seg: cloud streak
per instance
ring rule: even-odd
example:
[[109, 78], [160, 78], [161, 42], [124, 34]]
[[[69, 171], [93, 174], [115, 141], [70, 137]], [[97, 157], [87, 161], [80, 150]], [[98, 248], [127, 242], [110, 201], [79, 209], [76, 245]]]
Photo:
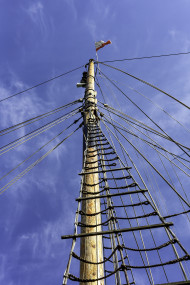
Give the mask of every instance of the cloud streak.
[[32, 4], [26, 8], [25, 9], [26, 12], [30, 18], [33, 23], [38, 27], [40, 27], [41, 33], [45, 36], [47, 36], [48, 32], [47, 28], [48, 28], [46, 23], [44, 11], [44, 5], [39, 1]]

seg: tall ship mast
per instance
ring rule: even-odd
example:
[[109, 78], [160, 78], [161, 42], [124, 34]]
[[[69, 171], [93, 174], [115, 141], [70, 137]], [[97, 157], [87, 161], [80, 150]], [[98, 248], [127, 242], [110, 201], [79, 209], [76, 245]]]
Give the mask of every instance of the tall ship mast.
[[[190, 284], [187, 271], [190, 256], [172, 229], [173, 223], [171, 219], [174, 215], [188, 214], [189, 210], [184, 209], [183, 213], [176, 213], [172, 215], [163, 216], [152, 196], [149, 188], [144, 181], [132, 159], [118, 137], [119, 133], [128, 141], [127, 137], [121, 132], [125, 127], [100, 111], [98, 107], [94, 83], [96, 79], [94, 69], [94, 60], [89, 60], [88, 71], [81, 82], [85, 90], [82, 112], [83, 118], [83, 137], [84, 143], [83, 166], [81, 174], [81, 186], [80, 195], [76, 200], [78, 204], [75, 221], [75, 230], [73, 235], [63, 235], [62, 239], [73, 239], [68, 264], [64, 275], [63, 284], [71, 284], [67, 281], [78, 282], [82, 284], [174, 284]], [[181, 196], [173, 185], [167, 180], [160, 173], [151, 163], [147, 161], [161, 177], [164, 181], [177, 195], [184, 207], [189, 207], [187, 200]], [[103, 109], [112, 112], [115, 116], [119, 114], [125, 121], [126, 115], [106, 104], [101, 103]], [[71, 273], [71, 267], [72, 259], [74, 264], [78, 261], [80, 265], [80, 277]], [[114, 144], [112, 137], [116, 139], [120, 147], [125, 160], [122, 159]], [[179, 275], [173, 283], [170, 272], [175, 275], [177, 269]], [[80, 254], [75, 252], [76, 243], [80, 241]], [[165, 138], [176, 144], [174, 140], [165, 133]], [[107, 136], [101, 127], [102, 123], [107, 130], [109, 136]], [[139, 180], [134, 177], [134, 171], [138, 172]], [[141, 153], [135, 146], [135, 152]], [[114, 128], [113, 132], [108, 123]], [[97, 67], [96, 72], [100, 72]]]
[[[71, 119], [72, 123], [68, 125], [55, 136], [2, 177], [6, 177], [23, 163], [30, 160], [32, 156], [54, 142], [52, 147], [0, 189], [1, 194], [36, 166], [74, 134], [80, 130], [83, 138], [83, 148], [79, 147], [83, 152], [82, 171], [78, 174], [81, 178], [81, 186], [75, 199], [78, 205], [76, 211], [73, 233], [68, 233], [66, 227], [61, 237], [63, 245], [69, 239], [70, 251], [64, 253], [68, 258], [64, 273], [62, 284], [101, 285], [111, 284], [124, 285], [136, 284], [175, 285], [190, 284], [189, 266], [190, 256], [188, 252], [189, 241], [183, 241], [183, 237], [188, 234], [190, 205], [188, 197], [189, 193], [190, 148], [188, 142], [183, 143], [172, 136], [156, 121], [141, 108], [115, 80], [111, 79], [101, 70], [103, 66], [136, 80], [163, 94], [184, 108], [190, 109], [189, 106], [154, 85], [109, 64], [91, 58], [84, 68], [81, 81], [77, 86], [84, 88], [84, 98], [79, 99], [60, 107], [0, 131], [5, 135], [22, 127], [63, 111], [63, 115], [1, 147], [1, 154], [5, 153], [66, 120]], [[110, 97], [106, 98], [101, 81], [108, 83], [124, 96], [125, 101], [115, 98], [122, 107], [118, 108], [112, 102], [111, 98], [112, 89], [108, 93]], [[181, 217], [185, 218], [186, 224], [182, 237], [177, 235]], [[147, 118], [143, 123], [135, 114], [137, 108]], [[134, 116], [129, 115], [126, 111], [129, 103], [134, 106]], [[167, 112], [162, 110], [181, 127], [185, 127]], [[149, 148], [148, 152], [141, 151], [144, 144]], [[102, 95], [103, 102], [98, 98], [97, 91]], [[162, 198], [166, 194], [167, 202]], [[109, 43], [99, 43], [104, 46]], [[59, 139], [58, 144], [53, 141]], [[69, 72], [74, 72], [79, 67]], [[132, 90], [138, 93], [142, 94], [136, 90]]]

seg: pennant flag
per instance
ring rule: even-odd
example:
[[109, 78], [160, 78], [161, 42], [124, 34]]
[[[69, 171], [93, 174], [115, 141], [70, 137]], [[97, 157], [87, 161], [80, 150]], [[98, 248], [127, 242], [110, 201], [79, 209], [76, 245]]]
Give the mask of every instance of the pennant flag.
[[100, 49], [104, 47], [106, 45], [111, 44], [111, 42], [109, 39], [107, 42], [101, 41], [95, 42], [95, 43], [96, 52]]

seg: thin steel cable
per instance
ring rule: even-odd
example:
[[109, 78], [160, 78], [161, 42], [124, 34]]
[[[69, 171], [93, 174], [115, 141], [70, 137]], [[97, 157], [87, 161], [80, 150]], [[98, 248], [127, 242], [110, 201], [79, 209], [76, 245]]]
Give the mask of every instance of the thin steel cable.
[[[171, 165], [176, 177], [177, 177], [178, 181], [179, 182], [185, 196], [188, 202], [189, 202], [189, 200], [187, 196], [187, 193], [186, 193], [182, 183], [175, 169], [172, 164]], [[167, 156], [167, 153], [166, 154]]]
[[[164, 131], [151, 117], [147, 115], [147, 113], [142, 110], [138, 105], [125, 94], [114, 82], [110, 81], [110, 80], [105, 74], [101, 72], [118, 90], [127, 98], [130, 102], [144, 114], [152, 123], [156, 126], [166, 135], [171, 139], [169, 140], [172, 140], [182, 151], [186, 153], [186, 155], [190, 157], [190, 156], [180, 145], [175, 142], [175, 140]], [[190, 107], [189, 108], [190, 110]]]
[[[49, 115], [46, 116], [42, 117], [41, 117], [24, 125], [20, 125], [20, 126], [14, 129], [12, 129], [9, 131], [0, 135], [1, 136], [8, 134], [17, 130], [33, 123], [37, 121], [39, 121], [45, 118], [45, 117], [49, 117]], [[57, 121], [56, 120], [56, 119], [52, 121], [49, 122]], [[48, 123], [44, 125], [43, 126], [50, 124]], [[55, 114], [59, 111], [57, 111], [53, 114]], [[40, 127], [38, 128], [36, 129], [38, 129], [42, 128]], [[60, 116], [60, 119], [62, 116], [64, 115]], [[33, 132], [32, 130], [31, 134]], [[72, 112], [71, 110], [70, 112]]]
[[[121, 148], [124, 156], [125, 158], [125, 154], [123, 148], [122, 149], [121, 144], [120, 146]], [[135, 150], [135, 152], [138, 157], [138, 154]], [[117, 124], [118, 122], [113, 119]], [[146, 167], [145, 163], [144, 165], [145, 169]], [[144, 162], [144, 161], [143, 159], [143, 164]], [[146, 185], [145, 188], [147, 188]], [[133, 124], [132, 126], [134, 127]], [[134, 165], [133, 161], [132, 162]], [[106, 116], [105, 114], [104, 116]], [[131, 125], [131, 124], [130, 123], [130, 125]], [[114, 126], [114, 125], [113, 124], [113, 126]], [[138, 129], [137, 128], [137, 130], [138, 130]], [[143, 132], [143, 134], [144, 134], [144, 133]], [[125, 159], [126, 161], [126, 158]], [[141, 160], [140, 161], [141, 163]], [[144, 168], [143, 167], [143, 169], [144, 169]], [[152, 172], [152, 169], [151, 170]], [[148, 171], [148, 173], [149, 173], [149, 172]], [[142, 179], [141, 178], [141, 180], [142, 180]], [[153, 188], [153, 185], [152, 186]], [[159, 189], [159, 188], [158, 187], [158, 189]], [[157, 193], [156, 192], [156, 194], [157, 194]]]
[[56, 145], [47, 152], [37, 160], [29, 166], [23, 171], [16, 176], [9, 182], [7, 184], [0, 188], [0, 195], [1, 195], [11, 186], [17, 181], [21, 178], [35, 166], [38, 164], [44, 159], [52, 152], [58, 147], [67, 139], [73, 134], [80, 128], [80, 126], [77, 128], [65, 138], [62, 140]]
[[46, 125], [39, 128], [38, 129], [31, 132], [26, 135], [23, 136], [10, 143], [9, 143], [1, 148], [0, 149], [0, 156], [15, 148], [20, 145], [21, 145], [26, 142], [44, 132], [61, 123], [67, 119], [68, 118], [73, 114], [77, 114], [78, 112], [79, 111], [73, 112], [79, 108], [77, 108], [71, 112], [67, 113], [66, 115], [62, 116], [59, 118], [51, 122], [46, 124]]
[[[76, 239], [72, 239], [72, 243], [71, 248], [67, 265], [63, 278], [63, 283], [61, 284], [65, 285], [67, 284], [69, 271], [70, 269], [72, 257], [72, 252], [73, 254], [76, 243]], [[79, 212], [81, 204], [81, 201], [78, 201], [77, 211], [76, 212], [74, 226], [74, 234], [77, 234], [77, 230], [78, 230], [77, 226], [79, 218]], [[82, 197], [82, 193], [84, 182], [84, 175], [81, 179], [81, 185], [80, 190], [79, 197]], [[84, 152], [83, 167], [84, 167], [86, 160], [86, 151]]]
[[[112, 134], [116, 139], [117, 140], [118, 140], [118, 142], [122, 147], [125, 152], [134, 166], [139, 176], [145, 187], [145, 188], [148, 192], [152, 202], [153, 203], [156, 210], [159, 214], [160, 217], [162, 217], [159, 212], [159, 210], [158, 210], [154, 201], [144, 181], [137, 168], [133, 161], [124, 147], [120, 141], [120, 139], [119, 141], [115, 135], [111, 130], [105, 123], [103, 119], [102, 120], [103, 124], [109, 129]], [[145, 192], [143, 195], [145, 196], [147, 200], [149, 200], [146, 195]], [[184, 250], [185, 254], [187, 254], [187, 253], [183, 247], [182, 249]], [[174, 236], [172, 237], [174, 237], [176, 236], [172, 234], [172, 231], [170, 230], [172, 235]], [[139, 154], [139, 151], [138, 152]]]
[[[170, 152], [167, 150], [154, 140], [147, 134], [146, 134], [137, 128], [132, 124], [127, 121], [127, 124], [131, 126], [142, 134], [144, 135], [153, 141], [156, 144], [152, 144], [152, 143], [147, 141], [147, 142], [153, 145], [153, 146], [158, 148], [173, 156], [176, 159], [186, 167], [189, 169], [190, 169], [188, 166], [178, 159], [179, 158], [188, 162], [190, 162], [190, 161], [189, 161], [185, 159], [181, 158], [181, 156], [175, 154], [171, 152]], [[121, 124], [124, 129], [128, 130], [128, 131], [125, 132], [128, 132], [129, 134], [129, 130], [126, 127]], [[114, 120], [115, 122], [119, 124], [117, 121]], [[146, 132], [148, 133], [147, 130]], [[126, 130], [122, 130], [124, 131]], [[174, 160], [173, 158], [172, 160]], [[136, 134], [135, 135], [136, 137]]]
[[117, 104], [120, 110], [121, 109], [122, 109], [118, 99], [113, 90], [108, 84], [108, 80], [105, 78], [100, 74], [99, 73], [99, 77], [104, 80], [101, 80], [105, 82], [104, 83], [107, 88], [109, 92], [109, 94], [111, 94]]
[[[103, 98], [104, 98], [104, 101], [106, 104], [103, 92], [99, 84], [98, 79], [97, 80], [97, 84], [99, 88]], [[151, 284], [152, 281], [154, 284], [154, 282], [151, 270], [149, 268], [151, 280], [149, 279], [149, 280]], [[149, 264], [149, 262], [148, 257], [146, 251], [145, 253], [147, 261], [147, 264]], [[142, 234], [140, 231], [141, 239], [144, 246], [143, 236], [142, 238]], [[110, 113], [108, 109], [109, 115], [109, 116], [112, 122], [112, 118]], [[130, 198], [132, 202], [133, 203], [131, 195], [130, 194]], [[136, 215], [134, 207], [133, 206], [133, 210], [135, 214]], [[136, 220], [138, 225], [139, 225], [138, 220], [137, 218]], [[149, 277], [149, 275], [147, 271], [147, 273], [148, 279]], [[117, 133], [115, 129], [115, 131], [117, 137]], [[144, 260], [143, 259], [141, 260], [143, 260], [143, 264], [144, 264]], [[116, 150], [114, 146], [115, 152]], [[115, 181], [116, 185], [117, 185], [117, 184]], [[120, 196], [121, 200], [122, 200], [122, 199]], [[141, 259], [142, 257], [141, 255]], [[126, 213], [126, 210], [125, 211]]]
[[[148, 171], [147, 170], [146, 165], [144, 161], [145, 160], [140, 160], [140, 162], [142, 161], [144, 165], [143, 169], [146, 175], [150, 177], [151, 185], [152, 183], [151, 187], [155, 194], [157, 199], [157, 204], [159, 205], [157, 194], [157, 191], [155, 191], [151, 178]], [[152, 237], [153, 241], [153, 242], [156, 248], [156, 241], [155, 241], [153, 233], [151, 229], [150, 228], [150, 233]], [[164, 274], [166, 278], [167, 282], [169, 282], [167, 274], [165, 269], [164, 266], [162, 268], [164, 272]], [[161, 256], [159, 252], [159, 250], [157, 250], [157, 252], [160, 262], [163, 263], [162, 260]], [[150, 168], [152, 174], [155, 180], [154, 173], [152, 172], [152, 168]], [[157, 184], [156, 182], [156, 184], [158, 189], [160, 192], [160, 189]], [[138, 154], [135, 150], [135, 152], [138, 158]], [[139, 200], [140, 200], [139, 194], [138, 196]], [[148, 220], [147, 223], [149, 224]], [[163, 216], [162, 213], [161, 215]], [[143, 210], [144, 212], [144, 209]]]
[[[114, 270], [117, 270], [119, 267], [117, 253], [116, 251], [114, 255], [113, 254]], [[116, 242], [114, 234], [110, 234], [111, 239], [112, 253], [113, 251], [113, 250], [116, 246]], [[121, 284], [121, 281], [119, 272], [117, 271], [115, 275], [116, 280], [118, 285]], [[110, 220], [108, 223], [108, 228], [111, 230], [113, 230], [113, 221]], [[109, 203], [109, 198], [105, 198], [107, 199], [107, 203]], [[110, 219], [110, 216], [108, 212], [108, 219]], [[101, 154], [101, 158], [103, 158], [102, 152]], [[104, 176], [105, 179], [106, 175], [106, 173]], [[96, 138], [95, 139], [96, 141]]]
[[175, 121], [182, 127], [187, 131], [190, 132], [190, 129], [189, 129], [181, 123], [174, 117], [170, 114], [164, 109], [159, 105], [151, 100], [151, 99], [146, 96], [137, 90], [131, 87], [127, 87], [130, 89], [142, 96], [152, 103], [152, 104], [161, 110], [168, 116]]
[[[115, 239], [115, 234], [110, 234], [111, 239], [110, 242], [111, 240], [112, 253], [115, 247], [116, 248], [116, 237], [117, 239], [118, 241], [118, 234], [117, 234]], [[108, 228], [113, 231], [114, 224], [112, 220], [110, 220], [110, 218], [112, 215], [111, 211], [109, 208], [107, 216], [110, 221], [108, 223]], [[119, 267], [117, 253], [116, 251], [114, 255], [113, 254], [114, 270], [117, 270]], [[115, 277], [117, 284], [121, 284], [121, 281], [119, 272], [116, 272], [115, 275]], [[106, 201], [107, 207], [110, 206], [110, 197], [106, 197]], [[100, 151], [101, 159], [103, 159], [104, 158], [103, 149], [101, 146], [101, 153]], [[107, 185], [106, 178], [107, 177], [105, 171], [103, 174], [103, 177], [105, 181], [105, 185]], [[104, 160], [103, 163], [102, 167], [104, 170]], [[106, 194], [108, 191], [109, 190], [106, 190]], [[128, 282], [127, 283], [128, 285]]]
[[[90, 135], [90, 131], [88, 128], [87, 133], [87, 139], [85, 133], [84, 134], [84, 130], [83, 130], [85, 142], [86, 144], [86, 150], [85, 150], [87, 153], [89, 143], [90, 141], [89, 137]], [[83, 169], [86, 169], [86, 162], [83, 167]], [[94, 183], [91, 184], [93, 185], [88, 185], [91, 186], [95, 186], [94, 184], [95, 184], [95, 181], [93, 181]], [[99, 260], [98, 253], [97, 255], [97, 261]], [[97, 222], [97, 215], [95, 215], [96, 221]], [[95, 202], [95, 209], [97, 205], [96, 204]], [[98, 272], [97, 271], [97, 276], [99, 276]], [[97, 265], [97, 269], [98, 271], [98, 267]], [[85, 184], [83, 185], [86, 185], [86, 181]], [[97, 213], [97, 208], [96, 211]], [[97, 235], [96, 238], [97, 240]], [[95, 223], [97, 224], [99, 223]], [[96, 141], [96, 138], [95, 139]]]
[[[110, 79], [111, 81], [116, 83], [119, 84], [124, 85], [122, 86], [126, 87], [131, 90], [140, 95], [150, 102], [155, 106], [162, 111], [168, 116], [175, 121], [187, 131], [190, 133], [190, 129], [189, 129], [186, 127], [181, 123], [174, 117], [170, 114], [163, 108], [158, 104], [156, 103], [146, 96], [141, 92], [130, 86], [125, 85], [127, 84], [119, 83], [118, 81], [111, 79]], [[111, 95], [112, 93], [114, 94], [114, 98], [117, 99], [112, 89], [111, 90]], [[104, 78], [106, 82], [107, 81], [108, 81], [106, 77], [105, 78], [100, 75], [100, 77]], [[118, 102], [118, 105], [121, 110], [121, 107]]]
[[[148, 256], [147, 255], [145, 246], [142, 233], [141, 232], [140, 230], [140, 235], [144, 250], [146, 255], [147, 262], [148, 266], [149, 264]], [[135, 209], [133, 206], [133, 209], [136, 219], [138, 225], [139, 225], [138, 218], [137, 218]], [[138, 249], [139, 248], [138, 241], [137, 243], [136, 237], [134, 232], [133, 235], [135, 239]], [[162, 267], [167, 281], [168, 281], [168, 278], [165, 271], [164, 267]], [[156, 245], [151, 229], [150, 231], [151, 235], [153, 239], [153, 241], [155, 245], [156, 247]], [[141, 258], [143, 262], [144, 266], [145, 265], [144, 260], [141, 254], [141, 253], [140, 251]], [[151, 278], [152, 276], [153, 285], [154, 283], [152, 275], [150, 268], [149, 267]], [[129, 195], [130, 197], [131, 202], [133, 205], [133, 200], [131, 195]], [[162, 261], [158, 251], [157, 250], [159, 258], [161, 263], [162, 263]], [[126, 211], [126, 209], [124, 206], [124, 210], [127, 217], [128, 217], [128, 215]], [[135, 181], [135, 180], [132, 175], [131, 172], [130, 174], [132, 177], [133, 181]], [[121, 196], [120, 199], [123, 205], [123, 200]], [[147, 219], [146, 217], [147, 224], [149, 224]], [[138, 194], [139, 201], [141, 201], [139, 197], [139, 196]], [[129, 223], [131, 227], [130, 219], [129, 222]], [[149, 276], [148, 273], [149, 272], [147, 272], [147, 276]], [[106, 131], [109, 133], [109, 130]], [[115, 152], [116, 150], [114, 146]], [[117, 184], [115, 180], [116, 186]], [[117, 138], [119, 141], [118, 137]], [[147, 269], [145, 270], [147, 271]], [[113, 176], [113, 173], [112, 174]], [[119, 193], [119, 190], [118, 191]], [[150, 282], [150, 279], [149, 280]]]
[[[2, 130], [0, 130], [0, 133], [4, 133], [5, 131], [16, 128], [17, 129], [20, 129], [15, 127], [17, 127], [23, 125], [22, 127], [26, 126], [27, 125], [29, 124], [24, 125], [24, 124], [29, 122], [32, 123], [42, 119], [51, 115], [58, 112], [63, 110], [64, 109], [74, 105], [75, 104], [81, 102], [81, 100], [77, 100], [73, 102], [72, 102], [57, 108], [45, 113], [39, 115], [22, 122], [19, 123], [9, 127]], [[10, 133], [8, 132], [4, 134]], [[0, 136], [5, 135], [3, 134], [1, 135]], [[36, 119], [38, 120], [35, 120]]]
[[[170, 181], [174, 188], [174, 184], [171, 178], [171, 176], [167, 170], [165, 165], [159, 154], [158, 155], [158, 156], [167, 174]], [[180, 182], [181, 186], [182, 186], [181, 182], [178, 176], [177, 175], [177, 174], [171, 162], [170, 163], [175, 174]], [[188, 202], [189, 202], [189, 200], [185, 191], [184, 190], [183, 186], [182, 188], [183, 192]], [[180, 202], [182, 207], [184, 211], [186, 211], [184, 206], [182, 202], [179, 198], [178, 196], [179, 202]], [[189, 215], [186, 215], [189, 222], [190, 224], [190, 220], [188, 216]]]
[[[41, 117], [33, 121], [29, 122], [24, 125], [20, 125], [19, 127], [11, 129], [11, 130], [5, 133], [1, 134], [0, 135], [1, 136], [3, 136], [10, 133], [22, 128], [27, 126], [28, 125], [32, 124], [33, 123], [41, 120], [47, 117], [49, 117], [49, 115], [43, 117]], [[55, 114], [59, 111], [57, 111], [53, 114]], [[47, 125], [46, 123], [45, 125]]]
[[128, 58], [120, 59], [108, 60], [101, 62], [104, 63], [116, 62], [129, 61], [137, 60], [148, 59], [156, 58], [165, 57], [175, 56], [182, 55], [186, 55], [190, 54], [190, 52], [182, 52], [178, 53], [174, 53], [166, 54], [156, 55], [148, 56], [138, 57]]
[[[159, 154], [158, 155], [160, 160], [167, 174], [171, 184], [172, 184], [174, 188], [175, 188], [174, 184], [169, 173], [166, 168], [164, 163]], [[184, 214], [186, 212], [185, 208], [182, 202], [179, 198], [178, 196], [179, 202], [180, 202], [182, 207], [184, 211]], [[189, 223], [190, 223], [190, 220], [188, 216], [188, 212], [187, 211], [186, 216]], [[187, 201], [189, 202], [188, 198]], [[175, 223], [174, 226], [175, 228]]]
[[[171, 118], [184, 128], [186, 131], [190, 132], [190, 130], [181, 123], [175, 118], [171, 115], [159, 105], [158, 104], [154, 102], [142, 93], [135, 89], [131, 87], [126, 85], [126, 87], [147, 99], [149, 101], [154, 105], [165, 113]], [[121, 110], [121, 107], [118, 101], [116, 96], [115, 95], [115, 94], [111, 88], [110, 91], [111, 89], [111, 94], [113, 94], [113, 96], [119, 107]], [[105, 84], [109, 90], [109, 86], [106, 83], [108, 81], [105, 77], [100, 74], [100, 78], [103, 78], [105, 82]], [[120, 83], [115, 80], [110, 79], [113, 81], [119, 84]], [[180, 157], [184, 154], [177, 156]], [[122, 84], [123, 86], [125, 85], [123, 84]]]
[[[171, 235], [175, 238], [176, 238], [174, 233], [172, 232], [170, 228], [169, 229], [165, 229], [168, 236], [171, 241]], [[162, 218], [157, 208], [151, 195], [149, 191], [148, 192], [150, 197], [154, 205], [155, 209], [158, 213], [160, 218], [162, 219], [160, 220], [163, 220], [163, 216]], [[180, 260], [179, 265], [181, 267], [182, 273], [185, 279], [186, 280], [187, 280], [187, 276], [182, 264]], [[177, 258], [178, 260], [179, 258], [179, 256], [177, 251], [174, 245], [172, 244], [173, 249], [175, 254]], [[185, 254], [188, 254], [186, 250], [184, 248], [178, 240], [178, 243], [183, 251], [184, 251]], [[144, 195], [146, 198], [147, 200], [147, 197], [145, 193]], [[112, 131], [110, 132], [115, 136]], [[102, 120], [104, 124], [105, 124], [103, 120]], [[120, 142], [119, 143], [122, 145]]]
[[[154, 283], [152, 274], [150, 269], [149, 268], [150, 272], [150, 277], [147, 271], [147, 268], [146, 270], [147, 276], [150, 282], [151, 283], [153, 284]], [[109, 133], [108, 131], [108, 133], [110, 138], [112, 142], [113, 147], [118, 157], [119, 157], [117, 153], [116, 149]], [[134, 232], [133, 234], [134, 238], [138, 248], [139, 248], [139, 246]], [[144, 247], [144, 243], [141, 231], [140, 232], [141, 240]], [[142, 254], [140, 253], [141, 258], [144, 265], [145, 265], [145, 264]], [[120, 157], [119, 160], [120, 164], [124, 165], [125, 164], [121, 161]], [[149, 264], [149, 261], [148, 258], [146, 253], [147, 264]], [[122, 197], [120, 195], [120, 199], [123, 204], [124, 204], [123, 201]], [[130, 194], [130, 198], [133, 205], [133, 201], [131, 196]], [[128, 217], [127, 213], [126, 213], [126, 209], [124, 209], [125, 212], [127, 216]], [[129, 224], [131, 227], [131, 223], [129, 219]], [[138, 225], [138, 219], [136, 219], [137, 223]], [[134, 208], [133, 206], [133, 211], [135, 212]], [[124, 174], [122, 170], [123, 176]], [[117, 220], [118, 224], [119, 226], [119, 223]], [[105, 137], [105, 134], [104, 135]], [[112, 174], [113, 176], [113, 173]], [[127, 184], [127, 181], [126, 182]], [[117, 186], [117, 183], [116, 184]], [[136, 216], [136, 213], [135, 214]]]
[[0, 102], [2, 102], [6, 100], [16, 96], [20, 94], [24, 93], [33, 89], [40, 86], [50, 82], [51, 81], [55, 80], [56, 79], [66, 75], [83, 67], [85, 66], [83, 65], [81, 66], [80, 66], [76, 68], [66, 72], [54, 77], [42, 82], [35, 85], [31, 87], [16, 93], [0, 100]]
[[[130, 263], [130, 261], [128, 257], [127, 251], [126, 250], [126, 254], [129, 265]], [[131, 275], [134, 283], [134, 278], [132, 270], [131, 269]], [[107, 159], [107, 155], [102, 151], [103, 157], [105, 156]], [[122, 234], [121, 233], [121, 238], [124, 245], [124, 242]], [[119, 225], [119, 223], [117, 219], [116, 221], [117, 223], [119, 228], [120, 228]], [[100, 126], [100, 129], [104, 137], [104, 134]], [[113, 205], [113, 200], [112, 202], [110, 198], [110, 200], [112, 205]], [[107, 137], [106, 140], [108, 140]], [[100, 139], [102, 139], [101, 137]], [[113, 173], [112, 174], [113, 176]]]
[[[114, 227], [115, 230], [117, 227], [115, 223], [115, 220], [111, 220], [110, 223], [111, 223], [111, 227], [112, 231]], [[110, 210], [109, 208], [108, 212], [108, 216], [109, 220], [113, 215], [114, 217], [114, 214], [111, 208]], [[109, 197], [105, 198], [107, 199], [107, 207], [110, 207], [112, 205], [111, 200], [111, 198]], [[125, 263], [123, 259], [123, 255], [121, 249], [120, 252], [120, 254], [122, 261], [123, 266]], [[126, 272], [125, 275], [125, 276], [127, 284], [129, 284], [128, 276]], [[117, 243], [120, 244], [118, 234], [116, 234]], [[106, 192], [106, 194], [109, 194], [109, 190], [107, 187]], [[104, 171], [103, 176], [104, 174], [104, 179], [106, 178], [106, 174]], [[103, 169], [105, 169], [104, 166], [104, 162], [102, 163]], [[105, 180], [105, 185], [107, 186], [108, 182], [106, 181]], [[102, 150], [102, 152], [102, 158], [104, 155]], [[115, 245], [114, 247], [116, 247]]]
[[[184, 103], [179, 100], [168, 93], [159, 88], [148, 82], [135, 76], [120, 69], [104, 63], [100, 62], [97, 63], [99, 63], [116, 70], [121, 72], [141, 82], [149, 86], [158, 91], [171, 98], [188, 109], [190, 109], [190, 107]], [[101, 73], [105, 76], [102, 72]]]
[[[43, 145], [34, 152], [29, 156], [21, 162], [18, 164], [12, 169], [7, 173], [0, 178], [0, 181], [4, 178], [6, 177], [20, 166], [25, 162], [27, 161], [37, 153], [43, 149], [45, 147], [59, 136], [65, 131], [69, 128], [74, 124], [76, 123], [74, 122], [71, 124], [57, 135], [50, 140], [45, 144]], [[83, 117], [81, 117], [76, 121], [78, 121]], [[71, 114], [71, 117], [75, 115], [74, 113], [72, 116]]]
[[[135, 124], [132, 122], [128, 120], [127, 120], [121, 116], [116, 113], [112, 111], [109, 111], [114, 114], [123, 120], [128, 124], [146, 136], [148, 136], [144, 134], [144, 133], [137, 128], [133, 126], [135, 125], [139, 127], [140, 127], [139, 125]], [[181, 155], [177, 155], [173, 153], [169, 152], [168, 153], [170, 154], [176, 157], [174, 158], [176, 159], [181, 163], [188, 168], [188, 166], [184, 164], [178, 159], [176, 158], [181, 158], [179, 159], [183, 160], [187, 162], [190, 162], [190, 161], [181, 157]], [[175, 141], [175, 144], [179, 145], [185, 148], [190, 150], [188, 147], [183, 145], [177, 141]], [[161, 136], [161, 137], [166, 139], [172, 142], [174, 142], [174, 140], [171, 140], [165, 136]], [[108, 109], [101, 107], [103, 106], [97, 105], [101, 108], [105, 110], [106, 110]], [[148, 129], [142, 128], [145, 129], [146, 131], [150, 131]], [[161, 149], [164, 147], [160, 147]], [[155, 133], [154, 133], [154, 134], [158, 135]], [[104, 115], [106, 116], [105, 113]], [[123, 127], [125, 128], [124, 125]], [[157, 144], [159, 145], [158, 142]], [[156, 146], [155, 144], [154, 146]], [[185, 152], [184, 154], [186, 154]], [[160, 137], [160, 134], [159, 135]]]
[[[177, 165], [174, 163], [168, 158], [153, 146], [152, 144], [141, 138], [137, 135], [135, 134], [131, 131], [128, 132], [128, 133], [136, 137], [147, 144], [148, 145], [155, 150], [160, 154], [163, 156], [174, 165], [179, 169], [185, 174], [189, 177], [190, 177], [190, 175]], [[114, 124], [114, 128], [124, 130], [119, 127], [115, 125]], [[113, 124], [106, 119], [107, 122], [112, 125]], [[189, 169], [189, 168], [187, 165], [186, 167]]]
[[[160, 219], [164, 222], [163, 218], [159, 212], [159, 211], [152, 197], [150, 192], [149, 192], [147, 187], [137, 168], [131, 159], [125, 148], [123, 146], [119, 140], [118, 139], [119, 145], [120, 143], [122, 147], [130, 159], [131, 161], [138, 173], [141, 178], [142, 181], [144, 185], [147, 190], [153, 204], [155, 209], [159, 215]], [[172, 235], [173, 238], [176, 238], [175, 234], [172, 232], [170, 228], [167, 228], [166, 231], [167, 233]], [[178, 242], [178, 243], [183, 251], [184, 251], [185, 254], [188, 254], [184, 247], [183, 247], [179, 241]], [[111, 132], [113, 136], [115, 136], [113, 132], [110, 129], [105, 123], [103, 120], [102, 121], [107, 127]], [[149, 200], [145, 193], [143, 193], [143, 194], [148, 201], [149, 201]], [[176, 253], [177, 258], [179, 257], [177, 253], [177, 250]], [[173, 244], [172, 246], [175, 248]], [[117, 139], [116, 136], [115, 138]], [[169, 236], [170, 238], [170, 235]]]
[[159, 175], [170, 187], [183, 201], [188, 207], [190, 207], [189, 203], [177, 192], [175, 188], [173, 188], [173, 187], [167, 180], [157, 169], [142, 153], [137, 149], [139, 148], [137, 148], [118, 130], [118, 131], [128, 142], [133, 148], [137, 150], [137, 151], [151, 166]]
[[[115, 120], [113, 118], [112, 120], [118, 124], [124, 128], [122, 128], [113, 124], [114, 127], [118, 128], [123, 131], [126, 132], [131, 135], [134, 136], [147, 144], [152, 148], [158, 148], [164, 151], [164, 152], [169, 154], [176, 158], [179, 162], [183, 164], [183, 166], [184, 166], [190, 170], [190, 168], [188, 166], [178, 159], [178, 155], [175, 154], [168, 151], [163, 147], [155, 141], [150, 137], [144, 133], [139, 130], [129, 123], [127, 123], [136, 129], [144, 135], [146, 136], [152, 141], [158, 145], [156, 145], [140, 137], [133, 132], [128, 129], [124, 126]], [[184, 172], [180, 167], [175, 164], [174, 165]], [[172, 160], [171, 160], [167, 157], [168, 160], [173, 164]], [[112, 124], [107, 119], [105, 120], [110, 124]], [[185, 172], [185, 173], [188, 177], [190, 175]], [[104, 117], [109, 117], [105, 115], [104, 113]], [[161, 153], [161, 155], [165, 156]], [[158, 152], [160, 153], [159, 150]]]
[[[144, 160], [140, 159], [139, 155], [137, 151], [135, 151], [135, 154], [138, 160], [142, 167], [142, 169], [146, 177], [147, 181], [147, 182], [150, 186], [151, 189], [154, 194], [155, 203], [160, 212], [163, 217], [164, 215], [164, 213], [162, 208], [162, 204], [164, 204], [166, 212], [167, 213], [168, 213], [167, 208], [162, 198], [162, 195], [153, 171], [149, 164], [147, 165]], [[157, 190], [155, 189], [154, 184], [156, 185]], [[162, 202], [159, 201], [162, 200]], [[148, 168], [149, 166], [149, 170]], [[139, 148], [140, 150], [140, 147]]]
[[[173, 142], [175, 140], [171, 139], [170, 138], [170, 137], [159, 132], [152, 128], [137, 120], [116, 109], [112, 107], [107, 104], [106, 103], [106, 107], [103, 107], [98, 104], [98, 108], [99, 107], [107, 111], [107, 108], [111, 109], [110, 112], [119, 117], [125, 121], [129, 122], [152, 133], [168, 140]], [[147, 128], [145, 128], [125, 118], [124, 118], [121, 116], [122, 114], [125, 117], [129, 117], [133, 120], [136, 121], [141, 124], [147, 127]], [[177, 144], [190, 151], [190, 148], [182, 144], [177, 141], [175, 141]], [[102, 105], [104, 105], [103, 103], [99, 101]], [[150, 129], [147, 129], [148, 127]], [[181, 159], [181, 154], [180, 157]], [[120, 113], [118, 114], [116, 113]], [[121, 114], [120, 116], [119, 114], [120, 114]]]

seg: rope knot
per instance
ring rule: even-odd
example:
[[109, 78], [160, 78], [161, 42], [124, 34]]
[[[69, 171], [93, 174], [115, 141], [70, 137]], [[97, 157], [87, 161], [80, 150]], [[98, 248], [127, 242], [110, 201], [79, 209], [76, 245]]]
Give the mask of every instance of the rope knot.
[[123, 250], [123, 246], [122, 245], [118, 245], [117, 248], [119, 250]]

